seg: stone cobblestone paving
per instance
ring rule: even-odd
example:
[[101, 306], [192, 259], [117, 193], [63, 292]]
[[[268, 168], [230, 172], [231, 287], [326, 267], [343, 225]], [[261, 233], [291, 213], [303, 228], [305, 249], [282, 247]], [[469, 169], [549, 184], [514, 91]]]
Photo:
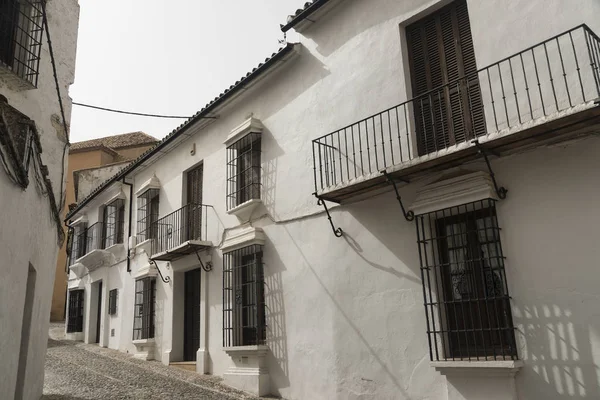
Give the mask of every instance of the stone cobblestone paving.
[[123, 399], [205, 399], [209, 400], [254, 399], [258, 398], [222, 385], [220, 378], [196, 373], [166, 366], [157, 361], [145, 361], [136, 359], [128, 354], [90, 344], [64, 340], [64, 325], [51, 324], [45, 367], [44, 392], [42, 400], [89, 400], [100, 399], [104, 400]]

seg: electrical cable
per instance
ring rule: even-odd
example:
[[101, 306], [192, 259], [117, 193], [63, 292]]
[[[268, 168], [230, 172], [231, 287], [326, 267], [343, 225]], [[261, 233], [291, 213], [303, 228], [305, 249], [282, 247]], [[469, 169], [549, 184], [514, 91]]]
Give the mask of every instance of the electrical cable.
[[148, 117], [160, 118], [179, 119], [188, 119], [193, 118], [186, 116], [179, 116], [165, 115], [153, 114], [133, 112], [108, 108], [97, 106], [81, 103], [76, 102], [72, 102], [73, 105], [95, 109], [110, 112], [132, 115]]

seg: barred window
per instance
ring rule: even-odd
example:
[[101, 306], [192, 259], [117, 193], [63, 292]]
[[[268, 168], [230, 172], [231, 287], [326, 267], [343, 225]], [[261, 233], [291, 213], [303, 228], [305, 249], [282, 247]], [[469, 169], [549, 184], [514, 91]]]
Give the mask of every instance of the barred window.
[[460, 360], [517, 359], [513, 324], [502, 250], [494, 200], [488, 199], [416, 216], [419, 249], [430, 354], [431, 360]]
[[137, 229], [139, 242], [149, 239], [155, 239], [158, 235], [158, 227], [157, 222], [159, 215], [159, 189], [148, 189], [138, 197], [138, 224]]
[[247, 247], [224, 254], [223, 281], [223, 346], [227, 347], [264, 344], [266, 340], [266, 328], [264, 286], [264, 276], [262, 260], [262, 245], [252, 245]]
[[135, 281], [135, 299], [134, 316], [133, 339], [134, 340], [154, 338], [154, 332], [155, 328], [154, 324], [155, 302], [156, 280], [153, 278], [144, 278]]
[[84, 289], [79, 289], [75, 290], [69, 290], [68, 312], [67, 329], [67, 333], [79, 332], [83, 332], [84, 293]]
[[253, 199], [260, 199], [261, 177], [261, 135], [257, 133], [250, 133], [234, 143], [227, 147], [227, 210], [231, 209], [243, 203]]
[[42, 34], [43, 30], [41, 0], [0, 0], [0, 64], [7, 68], [20, 77], [28, 81], [35, 86], [37, 86]]
[[115, 315], [117, 312], [117, 307], [118, 291], [117, 289], [113, 289], [109, 291], [109, 305], [108, 314], [111, 315]]
[[70, 254], [70, 265], [73, 265], [77, 259], [85, 255], [86, 254], [87, 236], [87, 223], [81, 223], [74, 226], [71, 231], [72, 237], [70, 240], [71, 247]]
[[118, 199], [105, 206], [103, 218], [103, 243], [102, 248], [107, 248], [118, 243], [123, 243], [124, 231], [124, 219], [125, 207], [123, 199]]

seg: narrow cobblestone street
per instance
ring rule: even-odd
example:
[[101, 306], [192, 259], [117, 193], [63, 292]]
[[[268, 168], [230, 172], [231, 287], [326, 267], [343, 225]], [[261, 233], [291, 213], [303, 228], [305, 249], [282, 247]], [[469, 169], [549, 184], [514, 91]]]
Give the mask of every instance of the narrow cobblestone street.
[[127, 354], [93, 345], [64, 340], [64, 325], [51, 324], [45, 367], [44, 394], [42, 400], [56, 400], [101, 399], [105, 400], [122, 399], [206, 399], [214, 400], [255, 399], [251, 396], [224, 386], [220, 378], [198, 374], [166, 366], [156, 361], [141, 361]]

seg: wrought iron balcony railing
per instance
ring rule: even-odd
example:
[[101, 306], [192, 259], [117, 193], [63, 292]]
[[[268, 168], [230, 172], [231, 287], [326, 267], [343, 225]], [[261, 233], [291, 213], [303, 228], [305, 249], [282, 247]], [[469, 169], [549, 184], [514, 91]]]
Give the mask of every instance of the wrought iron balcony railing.
[[485, 142], [510, 134], [518, 127], [532, 126], [568, 113], [568, 109], [575, 110], [600, 97], [600, 38], [585, 25], [580, 25], [479, 70], [475, 73], [439, 87], [419, 96], [313, 140], [313, 156], [315, 192], [331, 191], [374, 178], [387, 169], [397, 170], [465, 148], [472, 147], [474, 139]]
[[[206, 241], [208, 233], [207, 231], [208, 211], [213, 206], [190, 203], [150, 224], [144, 232], [139, 233], [145, 237], [152, 239], [151, 253], [154, 259], [172, 259], [176, 257], [190, 253], [204, 246], [193, 242], [199, 242]], [[157, 253], [159, 258], [154, 257]]]
[[75, 261], [94, 250], [104, 248], [103, 231], [103, 223], [98, 221], [73, 238], [70, 259], [70, 265], [75, 264]]

